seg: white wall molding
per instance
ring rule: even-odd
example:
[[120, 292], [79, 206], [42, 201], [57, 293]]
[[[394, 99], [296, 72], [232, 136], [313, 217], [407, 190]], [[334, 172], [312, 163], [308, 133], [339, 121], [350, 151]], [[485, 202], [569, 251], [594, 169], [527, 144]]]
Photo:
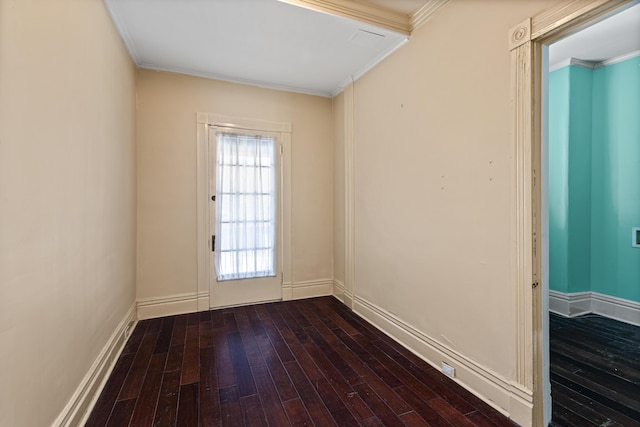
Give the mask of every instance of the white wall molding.
[[[355, 232], [356, 225], [355, 218], [355, 133], [355, 81], [344, 90], [344, 186], [344, 201], [345, 205], [344, 220], [345, 231], [344, 242], [344, 287], [351, 296], [355, 295], [355, 255], [356, 251]], [[353, 308], [352, 297], [350, 301], [349, 308]]]
[[348, 0], [278, 0], [280, 1], [315, 11], [329, 14], [359, 21], [386, 29], [401, 34], [410, 35], [410, 21], [407, 15], [371, 4], [364, 3]]
[[410, 35], [412, 31], [428, 20], [432, 15], [450, 0], [428, 0], [425, 5], [412, 14], [408, 15], [375, 5], [357, 1], [347, 0], [278, 0], [280, 1], [302, 7], [312, 10], [359, 21], [376, 26], [384, 28], [401, 34]]
[[592, 312], [591, 311], [591, 292], [565, 293], [549, 290], [549, 311], [568, 317], [573, 317]]
[[198, 312], [202, 311], [206, 311], [210, 310], [210, 293], [207, 291], [200, 291], [197, 295], [197, 310]]
[[410, 16], [409, 23], [410, 32], [413, 33], [414, 30], [423, 24], [431, 18], [433, 14], [449, 2], [449, 0], [429, 0], [426, 4]]
[[474, 394], [503, 414], [517, 421], [521, 414], [531, 413], [533, 402], [533, 396], [531, 391], [472, 360], [448, 346], [427, 335], [380, 307], [357, 295], [354, 298], [354, 311], [366, 320], [436, 368], [440, 370], [441, 362], [445, 362], [456, 368], [456, 377], [454, 381]]
[[592, 292], [592, 309], [594, 313], [617, 320], [635, 325], [640, 327], [640, 303], [595, 292]]
[[569, 58], [563, 61], [561, 61], [549, 68], [549, 71], [552, 72], [567, 66], [578, 66], [587, 69], [594, 70], [608, 66], [631, 59], [635, 57], [640, 56], [640, 50], [636, 50], [638, 51], [633, 51], [626, 54], [615, 57], [602, 61], [588, 61], [582, 60], [575, 58]]
[[[539, 229], [539, 200], [534, 196], [539, 190], [539, 180], [533, 179], [536, 172], [534, 165], [539, 163], [540, 158], [534, 142], [539, 140], [540, 134], [539, 122], [532, 122], [534, 104], [531, 99], [535, 96], [531, 85], [513, 87], [511, 96], [512, 128], [511, 156], [514, 160], [511, 166], [515, 179], [514, 186], [511, 190], [515, 201], [512, 205], [511, 226], [515, 244], [511, 259], [514, 287], [516, 324], [514, 337], [516, 353], [516, 381], [529, 390], [534, 390], [534, 380], [535, 372], [542, 360], [542, 337], [533, 331], [541, 330], [542, 312], [534, 309], [536, 300], [541, 300], [542, 288], [532, 285], [540, 282]], [[531, 46], [532, 20], [528, 18], [509, 30], [509, 47], [511, 51], [511, 81], [515, 83], [531, 80], [532, 66], [521, 66], [516, 64], [530, 61], [534, 53]], [[522, 419], [515, 420], [520, 424], [525, 425], [536, 424], [535, 413], [522, 414]]]
[[84, 425], [109, 377], [122, 350], [128, 337], [127, 332], [131, 331], [130, 324], [136, 322], [136, 306], [134, 302], [129, 309], [114, 331], [72, 396], [52, 425], [56, 427], [66, 427]]
[[275, 132], [283, 132], [292, 133], [292, 127], [291, 123], [285, 122], [276, 122], [265, 120], [250, 118], [228, 116], [219, 114], [211, 113], [198, 112], [196, 116], [197, 123], [200, 124], [229, 128], [264, 131]]
[[640, 303], [595, 292], [565, 293], [549, 290], [550, 306], [550, 311], [566, 317], [575, 317], [586, 314], [596, 314], [638, 326], [640, 326]]
[[515, 186], [511, 191], [514, 203], [512, 229], [515, 246], [511, 252], [515, 254], [511, 261], [516, 297], [516, 381], [532, 393], [534, 406], [530, 412], [511, 417], [522, 426], [547, 425], [551, 419], [551, 399], [548, 393], [549, 376], [544, 368], [548, 355], [548, 332], [543, 329], [543, 288], [548, 285], [542, 281], [541, 233], [542, 193], [539, 188], [540, 182], [542, 139], [542, 101], [544, 74], [542, 69], [544, 46], [553, 43], [599, 17], [633, 0], [591, 0], [587, 2], [565, 0], [510, 29], [508, 34], [511, 57], [511, 124], [510, 137], [514, 162], [512, 171], [515, 175]]
[[[186, 293], [178, 294], [162, 297], [155, 297], [142, 299], [137, 302], [137, 307], [138, 319], [142, 320], [147, 319], [203, 311], [202, 307], [207, 307], [203, 310], [209, 310], [209, 300], [210, 296], [208, 292], [203, 291], [198, 293]], [[309, 298], [331, 295], [333, 294], [334, 283], [333, 279], [318, 279], [314, 280], [295, 282], [285, 282], [282, 286], [282, 300], [287, 300]]]
[[622, 55], [605, 60], [595, 64], [594, 69], [602, 68], [611, 65], [631, 59], [635, 57], [640, 56], [640, 50], [636, 50], [623, 55]]
[[348, 307], [350, 308], [353, 307], [353, 294], [350, 290], [346, 288], [345, 284], [338, 280], [334, 280], [333, 289], [333, 296], [335, 297]]
[[334, 282], [333, 279], [319, 279], [315, 280], [284, 283], [282, 295], [284, 300], [292, 300], [317, 297], [322, 296], [332, 295]]
[[569, 64], [573, 66], [576, 66], [587, 69], [594, 69], [597, 64], [597, 62], [593, 61], [583, 60], [576, 58], [570, 58]]
[[199, 305], [206, 304], [208, 308], [209, 295], [207, 291], [198, 293], [188, 293], [178, 294], [162, 297], [155, 297], [138, 300], [137, 307], [138, 319], [142, 320], [152, 318], [181, 314], [197, 312]]
[[590, 70], [592, 70], [597, 67], [599, 63], [595, 61], [589, 61], [571, 57], [556, 63], [549, 67], [549, 73], [569, 66], [575, 66]]

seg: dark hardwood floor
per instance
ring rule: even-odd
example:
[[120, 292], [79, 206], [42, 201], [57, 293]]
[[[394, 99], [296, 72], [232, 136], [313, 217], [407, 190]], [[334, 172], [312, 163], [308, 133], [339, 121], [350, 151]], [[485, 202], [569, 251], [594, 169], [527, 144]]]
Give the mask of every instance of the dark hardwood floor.
[[140, 321], [131, 336], [88, 420], [87, 426], [300, 426], [514, 426], [508, 419], [361, 319], [331, 296], [313, 299], [257, 305]]
[[631, 325], [596, 315], [589, 315], [572, 319], [550, 314], [550, 360], [553, 413], [553, 425], [558, 427], [619, 426], [631, 427], [640, 426], [640, 327]]

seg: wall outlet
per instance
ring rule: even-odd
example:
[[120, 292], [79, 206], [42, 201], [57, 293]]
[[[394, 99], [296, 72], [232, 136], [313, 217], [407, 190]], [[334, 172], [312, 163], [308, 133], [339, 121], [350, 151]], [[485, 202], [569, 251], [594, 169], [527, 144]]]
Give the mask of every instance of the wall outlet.
[[636, 247], [640, 248], [640, 227], [634, 227], [636, 228], [632, 228], [632, 247]]
[[453, 378], [455, 378], [455, 368], [448, 364], [444, 362], [442, 362], [441, 369], [442, 373], [443, 373], [447, 376]]

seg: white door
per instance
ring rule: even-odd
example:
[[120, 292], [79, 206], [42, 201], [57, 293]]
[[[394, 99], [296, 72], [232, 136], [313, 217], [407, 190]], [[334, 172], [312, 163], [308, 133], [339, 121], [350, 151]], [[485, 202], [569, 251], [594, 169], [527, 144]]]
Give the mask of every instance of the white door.
[[282, 181], [280, 171], [282, 149], [278, 133], [211, 126], [209, 130], [208, 150], [209, 154], [209, 226], [212, 250], [209, 257], [210, 279], [210, 307], [222, 307], [282, 299], [281, 213], [280, 208]]

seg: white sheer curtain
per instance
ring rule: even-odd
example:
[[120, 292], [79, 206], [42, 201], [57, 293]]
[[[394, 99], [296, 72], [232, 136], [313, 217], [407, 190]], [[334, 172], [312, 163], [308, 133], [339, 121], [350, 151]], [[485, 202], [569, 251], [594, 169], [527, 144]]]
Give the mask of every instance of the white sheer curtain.
[[276, 214], [275, 139], [270, 137], [222, 132], [217, 132], [216, 137], [216, 234], [215, 263], [218, 280], [226, 280], [261, 277], [275, 276], [275, 232]]

